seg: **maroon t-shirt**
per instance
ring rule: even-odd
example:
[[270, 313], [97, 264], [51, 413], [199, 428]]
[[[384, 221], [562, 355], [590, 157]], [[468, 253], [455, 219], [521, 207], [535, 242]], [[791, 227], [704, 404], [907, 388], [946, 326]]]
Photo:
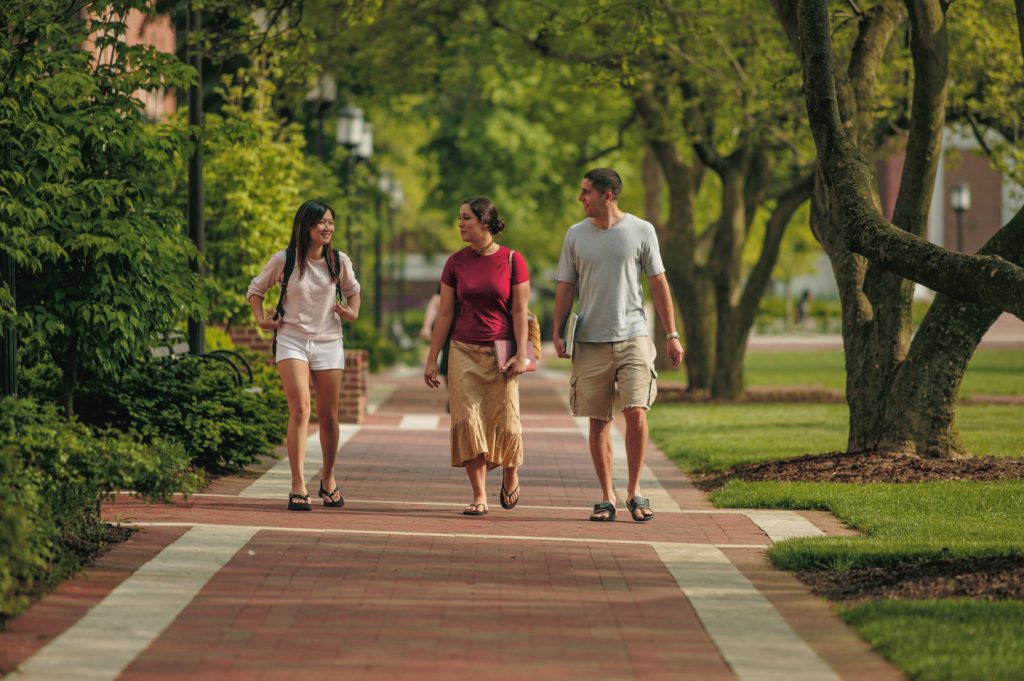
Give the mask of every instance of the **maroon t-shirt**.
[[500, 340], [515, 340], [511, 320], [511, 285], [528, 281], [529, 277], [525, 260], [518, 251], [513, 254], [511, 274], [509, 267], [509, 248], [500, 245], [495, 253], [488, 255], [478, 255], [469, 246], [449, 257], [443, 269], [441, 282], [454, 288], [458, 305], [458, 313], [452, 333], [453, 340], [482, 344]]

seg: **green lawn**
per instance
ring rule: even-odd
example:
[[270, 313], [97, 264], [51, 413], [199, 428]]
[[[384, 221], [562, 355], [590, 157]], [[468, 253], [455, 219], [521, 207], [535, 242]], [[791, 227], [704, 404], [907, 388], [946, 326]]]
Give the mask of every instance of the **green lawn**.
[[982, 602], [967, 600], [913, 601], [879, 601], [865, 604], [842, 611], [842, 617], [877, 650], [896, 663], [913, 679], [972, 681], [1009, 681], [1024, 678], [1024, 602]]
[[[845, 405], [827, 404], [666, 404], [657, 404], [649, 415], [651, 434], [662, 450], [685, 470], [702, 472], [728, 469], [737, 464], [797, 456], [803, 454], [845, 450], [848, 429], [848, 410]], [[958, 421], [966, 447], [974, 453], [1024, 457], [1024, 406], [972, 405], [958, 409]]]
[[[802, 350], [798, 351], [754, 351], [745, 354], [745, 385], [757, 387], [786, 386], [805, 386], [841, 390], [845, 387], [844, 353], [840, 350]], [[999, 349], [979, 348], [968, 366], [961, 389], [962, 397], [978, 394], [1007, 395], [1024, 395], [1024, 349]], [[685, 383], [685, 372], [681, 370], [661, 372], [662, 380]]]
[[[863, 532], [864, 536], [789, 540], [775, 545], [768, 554], [775, 565], [787, 569], [839, 569], [945, 556], [1024, 554], [1024, 480], [991, 482], [944, 482], [901, 484], [775, 483], [730, 482], [711, 497], [718, 506], [828, 510]], [[932, 601], [878, 601], [842, 610], [843, 617], [867, 640], [914, 679], [1024, 679], [1024, 603], [965, 600]], [[845, 405], [796, 404], [752, 405], [658, 404], [650, 413], [651, 435], [661, 448], [686, 471], [724, 470], [735, 464], [845, 449], [848, 413]], [[965, 445], [973, 452], [1005, 456], [1024, 456], [1024, 406], [962, 406], [957, 414]], [[979, 356], [983, 370], [994, 377], [1000, 373], [993, 356]], [[813, 375], [821, 375], [820, 353], [812, 353]], [[1012, 383], [1008, 379], [1001, 384], [1008, 391]]]

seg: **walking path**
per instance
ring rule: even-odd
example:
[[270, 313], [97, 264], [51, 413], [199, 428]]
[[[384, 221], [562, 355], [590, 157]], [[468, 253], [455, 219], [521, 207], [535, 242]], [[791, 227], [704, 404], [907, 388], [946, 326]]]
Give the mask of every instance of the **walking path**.
[[[903, 677], [843, 626], [827, 604], [812, 596], [792, 576], [772, 569], [762, 554], [773, 540], [847, 532], [827, 514], [714, 509], [661, 452], [652, 447], [643, 480], [657, 517], [645, 524], [631, 522], [623, 508], [616, 523], [593, 523], [586, 520], [599, 491], [587, 447], [587, 423], [567, 414], [565, 374], [538, 372], [521, 379], [526, 452], [520, 505], [507, 512], [496, 501], [501, 474], [489, 475], [490, 514], [476, 519], [459, 513], [470, 498], [465, 472], [450, 468], [443, 393], [425, 388], [417, 370], [372, 377], [372, 414], [362, 426], [344, 426], [338, 477], [347, 503], [343, 510], [315, 505], [312, 513], [286, 513], [287, 461], [216, 481], [206, 492], [171, 505], [147, 505], [125, 494], [104, 508], [105, 518], [142, 529], [17, 619], [0, 636], [0, 670], [13, 679], [291, 679], [316, 677], [390, 679], [643, 679], [895, 679]], [[309, 489], [317, 490], [320, 452], [316, 434], [309, 436]], [[624, 446], [616, 435], [616, 468], [624, 474]]]

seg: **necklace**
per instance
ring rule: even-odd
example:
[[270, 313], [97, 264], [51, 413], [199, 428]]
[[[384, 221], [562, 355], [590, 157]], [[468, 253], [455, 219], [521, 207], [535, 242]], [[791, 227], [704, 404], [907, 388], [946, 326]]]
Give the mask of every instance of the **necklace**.
[[479, 255], [484, 255], [489, 248], [496, 242], [492, 239], [487, 245], [479, 249], [473, 248], [473, 252]]

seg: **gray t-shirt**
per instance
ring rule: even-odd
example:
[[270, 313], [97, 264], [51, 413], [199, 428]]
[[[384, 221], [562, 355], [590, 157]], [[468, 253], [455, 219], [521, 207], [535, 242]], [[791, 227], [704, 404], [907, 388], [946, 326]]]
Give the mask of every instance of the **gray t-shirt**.
[[615, 342], [648, 335], [641, 274], [651, 277], [665, 272], [655, 230], [651, 223], [626, 212], [621, 219], [607, 230], [599, 229], [588, 218], [570, 228], [564, 239], [556, 277], [560, 281], [578, 284], [580, 321], [576, 336], [578, 342]]

